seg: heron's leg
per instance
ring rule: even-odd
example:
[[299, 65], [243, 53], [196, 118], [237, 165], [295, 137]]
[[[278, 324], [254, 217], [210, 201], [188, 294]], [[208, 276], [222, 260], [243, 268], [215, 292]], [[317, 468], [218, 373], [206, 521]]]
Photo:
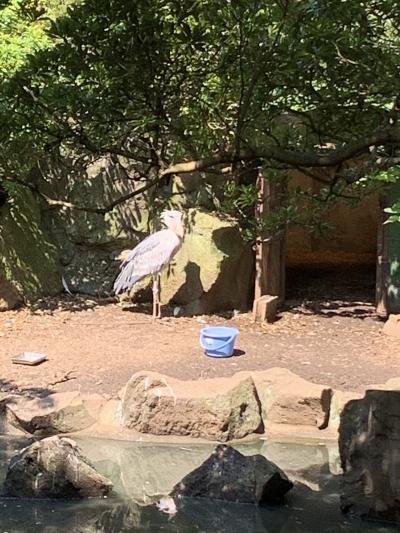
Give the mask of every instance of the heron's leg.
[[153, 319], [156, 319], [161, 318], [161, 310], [159, 298], [159, 290], [160, 276], [157, 274], [153, 276]]
[[157, 299], [158, 303], [157, 314], [157, 318], [161, 319], [161, 307], [160, 298], [161, 286], [160, 288], [161, 277], [159, 273], [157, 276]]

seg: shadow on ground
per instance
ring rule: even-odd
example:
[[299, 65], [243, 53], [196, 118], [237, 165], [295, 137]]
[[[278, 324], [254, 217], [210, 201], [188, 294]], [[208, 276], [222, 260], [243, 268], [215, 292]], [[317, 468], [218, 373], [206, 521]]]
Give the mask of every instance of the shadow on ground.
[[[12, 380], [1, 378], [0, 381], [0, 396], [4, 396], [5, 399], [7, 394], [8, 395], [22, 396], [28, 399], [40, 399], [44, 406], [52, 405], [52, 401], [48, 396], [55, 391], [48, 387], [32, 387], [34, 386], [23, 387], [19, 386]], [[12, 402], [12, 398], [7, 400], [8, 403]], [[0, 399], [0, 406], [1, 404], [1, 397]]]
[[116, 302], [116, 298], [112, 297], [106, 298], [98, 298], [82, 294], [78, 294], [74, 295], [60, 295], [57, 297], [42, 298], [26, 306], [33, 315], [47, 314], [52, 315], [56, 312], [65, 311], [76, 313], [99, 307], [108, 305]]
[[363, 320], [368, 319], [376, 321], [382, 321], [385, 319], [376, 313], [375, 307], [368, 299], [355, 301], [349, 300], [315, 300], [287, 300], [284, 305], [282, 310], [286, 311], [292, 314], [303, 315], [317, 315], [325, 318], [340, 317], [344, 317]]

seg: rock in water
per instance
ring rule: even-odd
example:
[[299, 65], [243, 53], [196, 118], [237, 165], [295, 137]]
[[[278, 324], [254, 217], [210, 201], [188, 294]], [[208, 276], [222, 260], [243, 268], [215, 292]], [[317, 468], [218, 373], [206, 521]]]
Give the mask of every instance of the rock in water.
[[288, 479], [284, 472], [271, 462], [261, 455], [244, 456], [233, 448], [226, 445], [218, 445], [211, 456], [198, 467], [186, 476], [174, 488], [171, 493], [171, 497], [199, 497], [237, 502], [258, 504], [265, 503], [278, 503], [282, 501], [284, 496], [293, 486], [292, 482]]
[[13, 457], [9, 465], [4, 485], [5, 493], [10, 496], [30, 498], [35, 497], [59, 498], [82, 497], [95, 497], [107, 495], [113, 488], [111, 481], [99, 474], [90, 463], [82, 454], [75, 442], [70, 439], [55, 436], [37, 442], [23, 449]]
[[400, 461], [399, 447], [400, 437], [400, 391], [369, 390], [363, 399], [350, 401], [342, 411], [339, 432], [339, 449], [343, 471], [341, 503], [342, 511], [365, 516], [371, 519], [400, 524], [400, 479], [399, 475]]

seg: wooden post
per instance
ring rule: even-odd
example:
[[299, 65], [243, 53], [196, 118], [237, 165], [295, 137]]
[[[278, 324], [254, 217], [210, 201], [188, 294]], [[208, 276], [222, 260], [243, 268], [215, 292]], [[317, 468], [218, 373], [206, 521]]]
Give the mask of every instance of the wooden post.
[[[276, 233], [264, 233], [257, 238], [256, 247], [255, 284], [253, 314], [255, 320], [266, 320], [271, 321], [272, 314], [276, 314], [277, 303], [281, 303], [284, 299], [285, 287], [285, 230], [281, 230]], [[272, 182], [265, 179], [260, 168], [257, 180], [258, 195], [256, 209], [256, 218], [261, 221], [267, 214], [279, 205], [282, 188], [280, 183]], [[276, 297], [274, 298], [264, 298], [266, 297]]]
[[[263, 236], [258, 236], [256, 242], [255, 265], [255, 281], [254, 300], [258, 300], [263, 294], [266, 294], [267, 281], [266, 276], [266, 271], [264, 263], [266, 252], [266, 244], [263, 239]], [[264, 215], [265, 201], [265, 179], [260, 169], [257, 178], [257, 188], [258, 194], [255, 214], [257, 221], [261, 221]]]
[[[267, 237], [267, 243], [266, 254], [264, 261], [266, 272], [266, 292], [263, 294], [270, 294], [278, 297], [279, 302], [283, 302], [285, 297], [285, 270], [286, 248], [286, 233], [285, 229], [281, 229], [272, 234]], [[268, 180], [266, 184], [266, 197], [267, 211], [269, 212], [280, 206], [284, 187], [282, 183], [272, 182]]]

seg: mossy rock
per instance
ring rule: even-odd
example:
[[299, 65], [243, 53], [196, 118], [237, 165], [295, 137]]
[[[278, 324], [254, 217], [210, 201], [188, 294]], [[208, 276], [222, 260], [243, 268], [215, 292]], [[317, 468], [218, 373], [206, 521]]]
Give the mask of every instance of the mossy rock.
[[229, 309], [248, 310], [253, 283], [254, 261], [251, 246], [243, 240], [237, 222], [228, 218], [221, 218], [215, 214], [192, 209], [187, 212], [186, 229], [183, 247], [178, 253], [174, 261], [163, 274], [161, 285], [161, 298], [162, 302], [184, 307], [186, 314], [198, 314], [209, 313]]
[[[44, 225], [57, 245], [63, 274], [69, 288], [74, 292], [80, 292], [96, 296], [111, 295], [113, 282], [117, 274], [119, 265], [113, 258], [124, 248], [132, 248], [149, 233], [150, 215], [148, 196], [144, 195], [141, 199], [134, 198], [118, 205], [106, 214], [74, 209], [49, 209], [43, 206]], [[120, 175], [105, 157], [84, 167], [71, 160], [68, 166], [47, 169], [46, 174], [38, 174], [38, 187], [51, 198], [65, 198], [75, 205], [93, 208], [104, 207], [132, 191], [132, 184]]]
[[37, 201], [32, 192], [23, 187], [14, 188], [10, 199], [0, 210], [0, 309], [13, 308], [23, 301], [28, 301], [36, 299], [44, 295], [50, 295], [59, 292], [61, 288], [61, 280], [58, 269], [58, 254], [57, 249], [43, 229], [41, 223], [41, 215]]

